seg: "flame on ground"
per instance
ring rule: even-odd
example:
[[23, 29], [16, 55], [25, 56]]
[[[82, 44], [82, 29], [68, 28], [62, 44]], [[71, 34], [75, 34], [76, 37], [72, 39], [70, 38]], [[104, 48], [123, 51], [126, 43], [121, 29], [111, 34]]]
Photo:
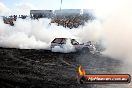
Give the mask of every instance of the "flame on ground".
[[78, 69], [79, 75], [82, 76], [86, 75], [86, 73], [84, 69], [83, 69], [81, 65], [80, 65]]

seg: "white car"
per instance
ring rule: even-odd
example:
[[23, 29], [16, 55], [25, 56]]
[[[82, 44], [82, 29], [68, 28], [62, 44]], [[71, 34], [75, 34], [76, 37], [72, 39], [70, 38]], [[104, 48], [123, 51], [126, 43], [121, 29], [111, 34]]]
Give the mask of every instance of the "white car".
[[74, 51], [77, 51], [89, 52], [93, 53], [97, 50], [96, 49], [94, 45], [95, 44], [90, 43], [92, 42], [90, 41], [86, 43], [83, 43], [81, 44], [74, 39], [68, 38], [55, 38], [51, 43], [51, 47], [50, 45], [51, 49], [51, 50], [57, 46], [58, 47], [62, 48], [63, 49], [66, 44], [69, 43], [70, 43], [71, 47], [72, 47], [76, 50]]

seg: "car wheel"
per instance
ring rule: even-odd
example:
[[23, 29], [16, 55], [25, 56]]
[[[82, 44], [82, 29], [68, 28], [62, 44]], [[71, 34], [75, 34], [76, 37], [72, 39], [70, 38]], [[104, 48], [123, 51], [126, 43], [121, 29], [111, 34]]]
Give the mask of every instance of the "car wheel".
[[85, 53], [89, 53], [90, 51], [90, 49], [86, 47], [82, 49], [82, 52]]

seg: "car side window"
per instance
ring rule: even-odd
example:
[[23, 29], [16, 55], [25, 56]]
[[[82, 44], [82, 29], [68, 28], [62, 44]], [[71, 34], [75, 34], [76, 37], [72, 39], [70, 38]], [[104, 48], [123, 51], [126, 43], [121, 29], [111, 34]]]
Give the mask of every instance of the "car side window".
[[74, 39], [71, 40], [72, 45], [79, 45], [79, 43]]

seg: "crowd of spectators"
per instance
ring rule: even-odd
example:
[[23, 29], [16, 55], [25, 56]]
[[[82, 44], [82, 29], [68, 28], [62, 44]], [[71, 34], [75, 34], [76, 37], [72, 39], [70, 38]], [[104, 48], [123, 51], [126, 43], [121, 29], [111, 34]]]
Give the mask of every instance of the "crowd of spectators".
[[10, 24], [8, 25], [14, 26], [14, 21], [16, 21], [18, 17], [19, 18], [26, 19], [27, 15], [18, 15], [20, 16], [14, 15], [10, 15], [12, 16], [3, 16], [3, 22], [6, 24]]
[[71, 15], [72, 16], [57, 16], [52, 18], [50, 24], [55, 23], [58, 25], [56, 26], [63, 26], [63, 27], [72, 29], [73, 28], [78, 28], [80, 26], [84, 26], [86, 22], [90, 21], [88, 20], [93, 20], [93, 17], [88, 15], [79, 15], [75, 16]]
[[[83, 15], [85, 14], [81, 15], [67, 15], [69, 16], [62, 15], [58, 16], [54, 16], [50, 18], [51, 20], [49, 24], [52, 25], [54, 23], [58, 25], [56, 26], [63, 26], [63, 27], [72, 29], [73, 28], [78, 28], [80, 26], [84, 26], [86, 22], [90, 21], [88, 20], [93, 20], [94, 18], [93, 17], [89, 15]], [[14, 26], [14, 21], [15, 21], [18, 19], [16, 18], [27, 19], [25, 18], [29, 16], [25, 15], [18, 15], [20, 16], [14, 15], [12, 15], [8, 17], [3, 17], [3, 20], [5, 24], [11, 24], [9, 25]], [[32, 19], [36, 20], [35, 19], [39, 20], [41, 18], [46, 18], [44, 16], [40, 14], [41, 15], [34, 15], [30, 18]]]
[[11, 24], [9, 25], [14, 26], [14, 21], [18, 20], [17, 19], [17, 15], [13, 15], [6, 17], [4, 15], [3, 19], [3, 22], [6, 24]]

